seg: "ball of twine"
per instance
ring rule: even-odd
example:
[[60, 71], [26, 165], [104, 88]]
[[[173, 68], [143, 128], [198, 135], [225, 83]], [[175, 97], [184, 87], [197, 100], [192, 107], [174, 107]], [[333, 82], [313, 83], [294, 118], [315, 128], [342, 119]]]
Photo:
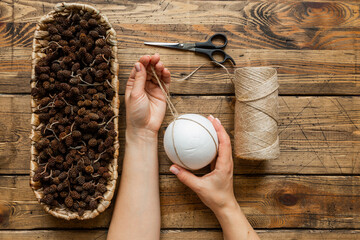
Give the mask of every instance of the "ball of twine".
[[278, 90], [277, 73], [276, 69], [269, 67], [247, 67], [235, 69], [233, 82], [235, 87], [235, 94], [236, 98], [235, 109], [235, 122], [234, 146], [235, 156], [239, 158], [251, 160], [270, 160], [278, 158], [280, 154], [279, 146], [278, 127], [277, 129], [278, 119]]

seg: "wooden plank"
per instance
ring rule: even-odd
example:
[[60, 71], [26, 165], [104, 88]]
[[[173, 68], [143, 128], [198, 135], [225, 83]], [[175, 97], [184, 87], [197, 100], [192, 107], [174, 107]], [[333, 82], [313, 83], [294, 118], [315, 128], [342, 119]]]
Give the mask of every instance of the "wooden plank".
[[[315, 50], [247, 50], [235, 49], [226, 51], [234, 57], [237, 63], [237, 67], [254, 66], [271, 66], [277, 69], [279, 76], [279, 94], [294, 95], [314, 94], [315, 95], [358, 95], [360, 91], [359, 77], [360, 69], [358, 65], [358, 59], [360, 55], [360, 51], [348, 50], [325, 50], [321, 51]], [[162, 56], [162, 60], [167, 66], [172, 73], [173, 83], [170, 89], [171, 93], [188, 94], [221, 94], [234, 92], [233, 85], [227, 74], [220, 67], [206, 66], [193, 75], [193, 77], [186, 81], [176, 81], [176, 79], [181, 79], [202, 64], [207, 63], [209, 59], [189, 53], [183, 53], [180, 55], [175, 51], [159, 48], [149, 48], [143, 49], [141, 47], [134, 49], [126, 49], [120, 50], [120, 68], [125, 70], [120, 72], [120, 92], [124, 92], [125, 87], [129, 72], [133, 64], [142, 54], [152, 54], [158, 51]], [[226, 65], [232, 73], [236, 69], [227, 64]]]
[[[212, 1], [211, 4], [204, 4], [204, 1], [188, 1], [184, 0], [168, 1], [145, 1], [141, 2], [135, 1], [125, 1], [117, 0], [109, 2], [96, 0], [98, 1], [92, 1], [92, 5], [101, 10], [109, 18], [110, 22], [119, 23], [129, 23], [136, 24], [140, 23], [155, 24], [167, 23], [171, 24], [200, 22], [204, 24], [218, 24], [274, 26], [274, 25], [295, 26], [307, 26], [332, 27], [333, 25], [341, 27], [358, 26], [359, 22], [358, 2], [354, 1], [348, 1], [344, 2], [338, 1], [325, 1], [322, 3], [316, 3], [320, 1], [305, 2], [289, 1], [291, 2], [279, 1], [270, 1], [266, 2], [256, 1]], [[57, 1], [20, 0], [13, 3], [11, 0], [4, 0], [0, 7], [6, 10], [1, 19], [3, 22], [35, 22], [43, 15], [52, 10], [54, 5]], [[71, 2], [71, 0], [67, 0], [63, 2]]]
[[[284, 228], [329, 229], [344, 228], [355, 229], [360, 228], [360, 176], [295, 176], [291, 175], [281, 176], [234, 176], [234, 187], [236, 198], [250, 222], [256, 228]], [[26, 229], [69, 228], [103, 228], [108, 227], [112, 212], [112, 207], [103, 214], [96, 218], [88, 221], [68, 221], [57, 219], [44, 212], [42, 208], [37, 202], [29, 186], [29, 176], [0, 176], [0, 187], [1, 191], [0, 198], [4, 221], [0, 225], [0, 229]], [[162, 219], [162, 228], [219, 228], [218, 222], [213, 214], [206, 206], [202, 204], [197, 195], [177, 180], [176, 176], [162, 175], [160, 179], [160, 192]], [[5, 213], [9, 212], [9, 218]]]
[[[284, 96], [279, 99], [279, 110], [280, 114], [279, 127], [281, 154], [280, 159], [269, 161], [250, 161], [234, 159], [236, 174], [348, 174], [360, 174], [360, 97], [298, 97]], [[29, 157], [30, 141], [28, 137], [30, 129], [30, 113], [29, 96], [17, 95], [0, 95], [0, 173], [7, 174], [23, 174], [29, 172]], [[234, 96], [179, 96], [172, 99], [179, 113], [198, 113], [206, 116], [212, 114], [221, 120], [231, 137], [233, 133], [234, 103]], [[159, 151], [160, 173], [167, 173], [171, 164], [164, 151], [162, 143], [163, 135], [167, 125], [173, 120], [168, 111], [159, 134]], [[120, 115], [120, 162], [124, 153], [125, 109], [123, 98], [121, 98]]]
[[91, 239], [102, 240], [106, 240], [107, 232], [106, 230], [49, 230], [38, 230], [30, 231], [27, 230], [23, 231], [0, 231], [1, 239], [6, 240], [31, 240], [35, 239], [44, 240], [44, 239], [51, 240], [59, 239], [76, 240], [87, 240]]
[[[226, 51], [236, 59], [237, 67], [252, 66], [271, 66], [277, 68], [279, 76], [278, 80], [280, 85], [279, 93], [287, 95], [358, 95], [360, 91], [360, 69], [359, 65], [360, 51], [350, 50], [268, 50], [235, 49]], [[120, 73], [119, 77], [120, 85], [120, 92], [123, 93], [129, 73], [134, 63], [143, 55], [159, 52], [168, 69], [172, 72], [173, 82], [171, 89], [171, 93], [190, 94], [229, 94], [234, 93], [233, 85], [224, 70], [213, 66], [205, 66], [187, 81], [177, 81], [188, 74], [202, 64], [208, 62], [207, 58], [188, 52], [180, 52], [173, 50], [150, 47], [143, 47], [141, 42], [138, 48], [120, 49], [119, 53]], [[0, 93], [30, 93], [29, 83], [31, 67], [30, 58], [31, 50], [27, 48], [0, 48]], [[226, 64], [231, 73], [236, 69]]]
[[[328, 26], [320, 26], [312, 23], [307, 26], [300, 23], [293, 23], [293, 25], [289, 25], [285, 22], [278, 25], [261, 25], [261, 27], [247, 23], [237, 25], [222, 23], [206, 24], [201, 20], [194, 19], [192, 22], [183, 24], [175, 23], [161, 24], [137, 23], [124, 23], [121, 21], [112, 24], [117, 33], [120, 48], [136, 48], [139, 44], [146, 41], [183, 42], [191, 42], [202, 41], [206, 39], [214, 33], [222, 33], [227, 35], [229, 42], [227, 49], [282, 49], [343, 50], [360, 49], [359, 37], [360, 29], [357, 24], [356, 26], [346, 26], [342, 27], [336, 24], [330, 22]], [[33, 34], [36, 24], [27, 22], [21, 23], [4, 22], [0, 24], [0, 47], [30, 47], [32, 43]]]
[[31, 126], [30, 125], [30, 96], [8, 96], [0, 95], [1, 102], [0, 107], [0, 169], [3, 169], [1, 173], [13, 173], [18, 171], [12, 171], [10, 166], [12, 165], [23, 173], [29, 173], [30, 157], [30, 138], [29, 140]]
[[[282, 2], [278, 3], [254, 1], [221, 2], [214, 2], [210, 5], [204, 6], [202, 1], [195, 1], [189, 2], [179, 1], [145, 2], [141, 3], [129, 1], [125, 4], [116, 2], [106, 4], [102, 1], [97, 1], [95, 6], [102, 10], [114, 24], [115, 29], [119, 34], [120, 43], [122, 47], [137, 47], [136, 42], [148, 41], [152, 38], [161, 39], [165, 41], [197, 41], [205, 38], [215, 32], [222, 32], [227, 34], [231, 40], [231, 48], [308, 49], [358, 49], [359, 20], [358, 3], [328, 2], [323, 3], [309, 2], [304, 3], [296, 2]], [[54, 3], [41, 1], [18, 1], [13, 4], [9, 1], [5, 1], [0, 6], [4, 13], [2, 31], [4, 38], [3, 46], [31, 46], [31, 38], [35, 23], [44, 14], [52, 9]], [[220, 15], [218, 9], [222, 10]], [[12, 11], [13, 7], [17, 11]]]
[[[102, 240], [106, 240], [107, 230], [102, 229], [100, 230], [29, 230], [25, 230], [21, 231], [17, 230], [9, 231], [0, 231], [0, 235], [3, 240], [23, 240], [44, 239], [53, 240], [57, 239], [78, 240], [86, 240], [91, 239]], [[349, 231], [339, 230], [261, 230], [256, 230], [261, 239], [266, 240], [278, 239], [287, 240], [293, 239], [302, 240], [306, 240], [310, 239], [315, 240], [321, 240], [325, 239], [330, 240], [336, 240], [340, 239], [345, 240], [354, 240], [359, 238], [360, 231], [356, 230]], [[161, 230], [161, 240], [223, 240], [222, 233], [216, 230]]]

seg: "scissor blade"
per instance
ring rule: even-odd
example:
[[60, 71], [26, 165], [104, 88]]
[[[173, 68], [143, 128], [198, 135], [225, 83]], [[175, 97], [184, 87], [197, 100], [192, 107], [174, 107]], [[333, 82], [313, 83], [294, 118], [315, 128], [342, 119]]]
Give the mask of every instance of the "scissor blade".
[[194, 51], [195, 44], [183, 43], [172, 43], [154, 42], [144, 42], [144, 44], [148, 45], [164, 47], [169, 48], [171, 48], [183, 50]]
[[182, 47], [180, 43], [171, 43], [155, 42], [144, 42], [145, 45], [157, 46], [171, 48], [182, 49]]
[[181, 44], [178, 43], [171, 43], [155, 42], [144, 42], [145, 45], [161, 46], [176, 46]]

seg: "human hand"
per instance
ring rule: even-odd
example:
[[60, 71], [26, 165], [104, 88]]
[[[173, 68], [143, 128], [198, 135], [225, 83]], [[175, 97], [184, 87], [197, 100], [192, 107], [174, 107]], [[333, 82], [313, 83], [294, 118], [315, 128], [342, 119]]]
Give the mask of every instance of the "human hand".
[[164, 68], [163, 64], [160, 60], [160, 56], [156, 54], [152, 56], [142, 56], [139, 61], [135, 65], [130, 74], [127, 84], [125, 94], [126, 115], [127, 127], [128, 130], [136, 131], [141, 130], [148, 130], [157, 134], [165, 115], [166, 107], [166, 100], [164, 95], [156, 81], [153, 77], [152, 74], [151, 66], [153, 66], [160, 80], [165, 83], [166, 89], [170, 88], [169, 87], [171, 77], [168, 69]]
[[216, 214], [226, 208], [229, 208], [238, 205], [234, 195], [233, 186], [233, 163], [231, 145], [230, 139], [224, 128], [218, 119], [211, 116], [207, 117], [212, 123], [217, 133], [219, 141], [219, 147], [217, 160], [212, 165], [213, 170], [209, 173], [201, 177], [198, 177], [185, 169], [175, 164], [170, 167], [170, 171], [176, 175], [178, 179], [193, 190], [198, 195], [202, 202], [212, 210]]

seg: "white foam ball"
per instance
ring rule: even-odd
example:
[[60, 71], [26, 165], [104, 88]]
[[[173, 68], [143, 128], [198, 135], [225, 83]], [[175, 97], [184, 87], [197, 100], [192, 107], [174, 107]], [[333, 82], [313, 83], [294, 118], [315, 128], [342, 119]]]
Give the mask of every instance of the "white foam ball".
[[185, 114], [178, 117], [177, 119], [170, 123], [165, 132], [164, 139], [164, 144], [165, 152], [172, 162], [182, 167], [192, 170], [196, 170], [204, 167], [210, 163], [217, 156], [218, 143], [218, 139], [216, 131], [211, 122], [206, 118], [197, 114]]

